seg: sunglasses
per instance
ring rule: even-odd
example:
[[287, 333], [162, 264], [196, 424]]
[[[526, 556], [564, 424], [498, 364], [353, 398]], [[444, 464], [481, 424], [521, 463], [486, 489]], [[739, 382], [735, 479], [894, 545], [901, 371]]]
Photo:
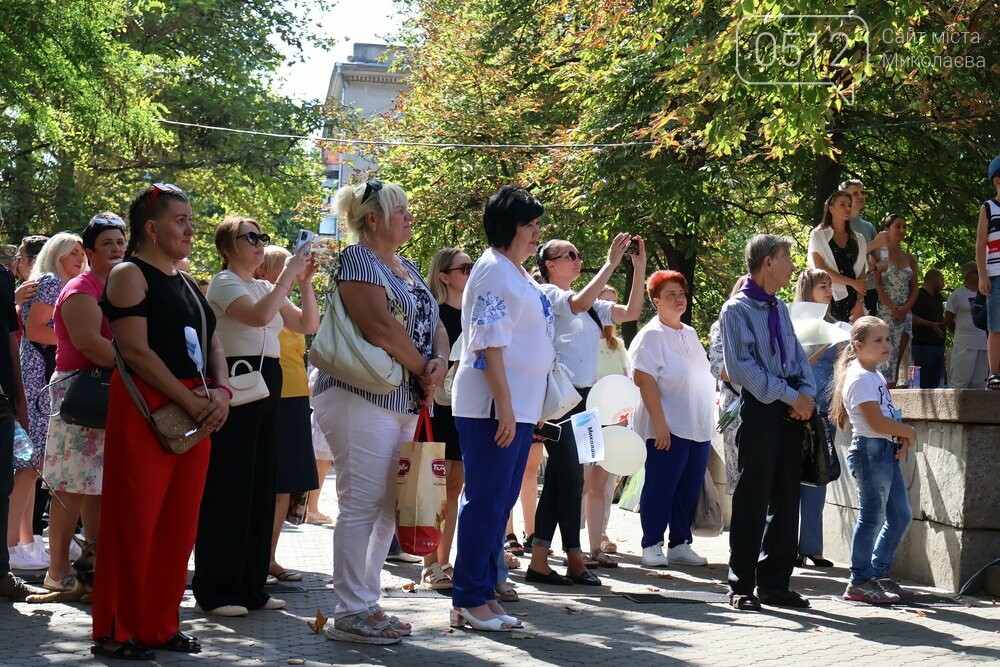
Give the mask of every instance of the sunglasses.
[[377, 179], [371, 179], [366, 182], [365, 190], [360, 204], [364, 204], [371, 195], [380, 191], [383, 187], [383, 183]]
[[269, 244], [270, 238], [268, 234], [263, 234], [255, 232], [246, 232], [248, 233], [241, 234], [236, 237], [238, 239], [245, 238], [248, 243], [253, 246], [263, 245], [265, 246]]
[[178, 186], [167, 183], [154, 183], [152, 186], [152, 192], [147, 200], [144, 211], [144, 215], [148, 216], [151, 209], [158, 197], [160, 193], [178, 194], [183, 196], [184, 192]]
[[470, 274], [473, 267], [473, 263], [469, 262], [470, 263], [464, 263], [455, 267], [449, 268], [444, 270], [443, 272], [448, 273], [455, 271], [461, 271], [464, 275], [468, 276]]
[[124, 220], [117, 216], [107, 216], [97, 215], [90, 219], [90, 225], [95, 225], [115, 227], [124, 229], [127, 226]]
[[573, 261], [583, 261], [582, 253], [579, 253], [575, 250], [571, 250], [564, 254], [554, 257], [549, 258], [550, 261], [554, 261], [560, 259], [564, 257], [569, 257]]

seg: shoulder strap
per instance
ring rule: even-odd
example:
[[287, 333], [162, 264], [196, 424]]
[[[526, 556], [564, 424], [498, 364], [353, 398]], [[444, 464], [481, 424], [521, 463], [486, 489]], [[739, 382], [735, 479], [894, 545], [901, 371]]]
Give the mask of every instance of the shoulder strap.
[[113, 342], [116, 366], [122, 379], [123, 383], [133, 402], [144, 418], [147, 422], [151, 422], [151, 415], [147, 404], [135, 384], [126, 366], [125, 362], [115, 341]]
[[[201, 321], [201, 330], [202, 334], [201, 338], [202, 354], [207, 372], [207, 368], [209, 355], [209, 346], [210, 342], [207, 338], [207, 320], [204, 308], [201, 303], [200, 295], [192, 284], [192, 282], [185, 273], [179, 271], [182, 281], [194, 297], [195, 303], [198, 308]], [[262, 356], [263, 354], [263, 346], [262, 348]]]
[[603, 331], [604, 326], [599, 317], [594, 307], [592, 305], [587, 312], [589, 315], [598, 326], [599, 330]]

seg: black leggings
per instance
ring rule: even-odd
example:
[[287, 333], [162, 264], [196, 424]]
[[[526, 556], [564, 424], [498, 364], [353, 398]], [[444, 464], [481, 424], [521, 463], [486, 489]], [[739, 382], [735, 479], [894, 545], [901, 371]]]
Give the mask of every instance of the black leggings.
[[[560, 439], [556, 442], [544, 441], [548, 459], [545, 470], [543, 487], [536, 510], [533, 546], [549, 548], [558, 524], [564, 550], [569, 553], [582, 551], [580, 542], [582, 497], [584, 481], [583, 468], [579, 461], [571, 424], [567, 421], [563, 425]], [[578, 389], [582, 399], [575, 408], [561, 418], [560, 422], [567, 420], [573, 415], [585, 411], [589, 388]]]

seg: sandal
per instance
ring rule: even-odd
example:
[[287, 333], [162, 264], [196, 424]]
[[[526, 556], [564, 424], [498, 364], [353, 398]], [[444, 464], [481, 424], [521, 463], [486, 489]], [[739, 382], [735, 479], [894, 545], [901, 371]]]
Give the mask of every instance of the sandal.
[[601, 551], [607, 554], [617, 554], [617, 545], [605, 537], [601, 539], [600, 547]]
[[302, 580], [303, 576], [301, 573], [294, 571], [282, 569], [280, 573], [271, 571], [268, 575], [276, 578], [279, 582], [297, 582]]
[[516, 534], [512, 533], [506, 536], [505, 541], [506, 548], [515, 556], [523, 556], [525, 552], [524, 547], [517, 539]]
[[321, 512], [307, 512], [305, 522], [309, 524], [320, 525], [327, 525], [333, 522], [331, 518]]
[[497, 601], [506, 602], [518, 602], [519, 598], [513, 583], [506, 582], [498, 582], [495, 587], [495, 593]]
[[199, 653], [202, 647], [195, 637], [186, 634], [180, 631], [178, 631], [165, 643], [156, 648], [169, 651], [185, 653]]
[[[372, 614], [366, 611], [335, 620], [333, 625], [326, 630], [327, 639], [364, 644], [381, 645], [397, 644], [403, 639], [388, 618], [369, 626], [366, 621]], [[395, 637], [385, 636], [387, 632], [395, 633]]]
[[729, 603], [732, 608], [742, 611], [761, 611], [761, 604], [759, 599], [753, 595], [745, 595], [731, 592], [729, 596]]
[[387, 620], [391, 625], [393, 630], [400, 634], [400, 636], [410, 636], [412, 633], [412, 628], [411, 624], [401, 621], [399, 617], [392, 615], [386, 615], [384, 610], [377, 604], [369, 608], [369, 612], [373, 615], [383, 614], [385, 617], [383, 621]]
[[520, 561], [509, 549], [505, 548], [504, 553], [504, 562], [508, 569], [518, 569], [520, 565]]
[[107, 642], [114, 641], [109, 637], [96, 640], [91, 647], [92, 654], [98, 656], [116, 659], [131, 660], [153, 660], [155, 656], [154, 652], [144, 644], [134, 639], [130, 639], [120, 644], [118, 648], [112, 650], [106, 647]]
[[435, 563], [424, 568], [421, 575], [422, 582], [428, 587], [434, 590], [442, 590], [451, 589], [453, 585], [452, 577], [448, 574], [440, 563]]
[[619, 563], [610, 557], [607, 553], [600, 549], [593, 551], [590, 559], [597, 564], [596, 567], [610, 568], [614, 568], [618, 567]]
[[993, 374], [988, 376], [986, 383], [986, 389], [991, 390], [1000, 390], [1000, 374]]

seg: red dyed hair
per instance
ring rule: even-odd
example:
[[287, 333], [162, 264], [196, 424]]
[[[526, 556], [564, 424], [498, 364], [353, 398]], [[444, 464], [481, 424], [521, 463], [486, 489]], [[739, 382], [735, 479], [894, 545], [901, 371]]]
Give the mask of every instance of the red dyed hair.
[[647, 280], [646, 285], [649, 298], [658, 297], [664, 285], [669, 282], [677, 282], [686, 293], [688, 290], [688, 284], [683, 274], [674, 270], [657, 270]]

